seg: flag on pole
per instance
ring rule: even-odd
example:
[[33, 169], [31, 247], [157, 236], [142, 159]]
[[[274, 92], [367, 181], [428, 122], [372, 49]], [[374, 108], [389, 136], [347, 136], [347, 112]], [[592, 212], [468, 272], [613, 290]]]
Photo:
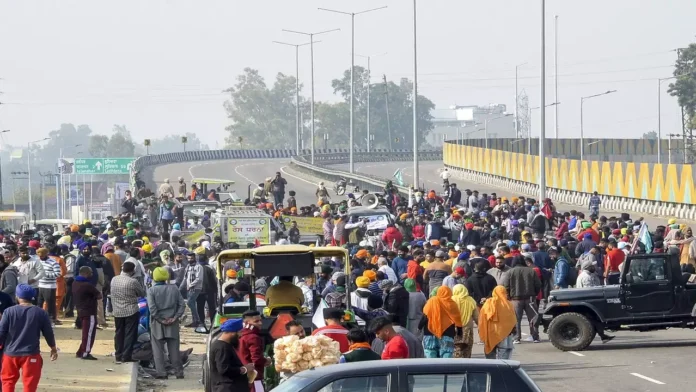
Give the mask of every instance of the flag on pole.
[[400, 186], [404, 186], [402, 169], [398, 168], [394, 173], [393, 176], [396, 180], [397, 184]]
[[645, 253], [651, 253], [653, 249], [653, 245], [651, 236], [648, 227], [648, 225], [644, 222], [641, 226], [638, 233], [636, 237], [638, 241], [639, 241], [644, 245], [645, 249]]

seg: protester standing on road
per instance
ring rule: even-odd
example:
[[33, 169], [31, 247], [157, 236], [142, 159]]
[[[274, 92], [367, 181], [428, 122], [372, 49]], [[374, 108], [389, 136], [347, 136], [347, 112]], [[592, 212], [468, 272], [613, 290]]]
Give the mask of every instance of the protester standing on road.
[[595, 191], [589, 200], [589, 206], [590, 215], [599, 216], [599, 210], [601, 203], [601, 199], [598, 195], [598, 191]]
[[395, 331], [393, 324], [389, 317], [380, 317], [370, 322], [370, 330], [381, 340], [386, 343], [382, 352], [381, 357], [383, 360], [394, 359], [409, 359], [409, 348], [404, 338]]
[[115, 343], [115, 359], [117, 363], [124, 362], [133, 362], [132, 356], [133, 346], [137, 339], [137, 333], [140, 316], [140, 312], [138, 304], [139, 299], [146, 296], [145, 288], [133, 277], [136, 266], [131, 262], [127, 262], [123, 264], [121, 275], [115, 276], [111, 283], [111, 292], [114, 318], [116, 331], [114, 339]]
[[169, 283], [170, 277], [166, 269], [158, 267], [153, 272], [154, 285], [147, 291], [147, 301], [150, 314], [150, 339], [156, 371], [155, 379], [167, 379], [167, 372], [165, 366], [165, 346], [168, 353], [169, 359], [177, 380], [184, 377], [183, 368], [179, 352], [180, 345], [179, 320], [185, 310], [185, 303], [177, 287]]
[[409, 293], [409, 307], [407, 323], [407, 329], [413, 334], [419, 338], [422, 338], [422, 330], [418, 328], [423, 315], [423, 309], [427, 301], [426, 297], [422, 292], [417, 290], [417, 286], [415, 280], [411, 279], [404, 279], [404, 287]]
[[359, 328], [354, 328], [348, 332], [347, 337], [350, 344], [349, 350], [340, 357], [339, 363], [344, 363], [368, 361], [381, 359], [380, 355], [371, 350], [371, 346], [365, 331]]
[[43, 276], [39, 280], [37, 306], [43, 308], [45, 302], [47, 307], [49, 316], [54, 324], [62, 324], [57, 319], [56, 298], [57, 280], [61, 275], [60, 265], [53, 259], [49, 257], [49, 251], [45, 248], [39, 248], [37, 251], [37, 255], [42, 265], [44, 272]]
[[205, 307], [207, 302], [211, 328], [213, 326], [216, 314], [217, 305], [218, 285], [216, 273], [212, 266], [209, 265], [207, 258], [203, 255], [197, 255], [198, 263], [202, 268], [202, 284], [201, 291], [197, 297], [196, 304], [199, 318], [202, 326], [205, 326]]
[[[50, 256], [58, 265], [60, 269], [60, 274], [56, 280], [56, 296], [55, 300], [56, 308], [56, 314], [60, 310], [65, 296], [67, 288], [66, 281], [67, 267], [65, 261], [61, 256], [62, 248], [58, 246], [54, 246], [50, 252]], [[56, 319], [52, 322], [57, 325], [60, 325], [60, 321]]]
[[162, 233], [168, 233], [171, 225], [175, 217], [174, 208], [175, 210], [175, 204], [169, 200], [169, 198], [166, 194], [161, 196], [161, 200], [159, 206], [159, 215], [162, 226]]
[[48, 314], [42, 309], [32, 304], [35, 294], [35, 290], [27, 284], [21, 284], [17, 286], [15, 294], [19, 304], [5, 310], [0, 321], [0, 344], [3, 348], [2, 368], [0, 372], [2, 383], [2, 390], [6, 392], [14, 392], [21, 373], [24, 392], [36, 392], [40, 381], [43, 359], [40, 354], [40, 336], [43, 335], [50, 350], [51, 361], [56, 361], [58, 354], [55, 339]]
[[18, 250], [19, 256], [12, 264], [18, 271], [18, 282], [21, 284], [29, 284], [36, 292], [33, 298], [34, 304], [36, 304], [39, 280], [43, 278], [44, 274], [43, 266], [39, 259], [30, 256], [28, 246], [20, 246]]
[[102, 299], [102, 294], [91, 282], [92, 271], [87, 265], [80, 268], [79, 273], [72, 285], [73, 295], [77, 312], [77, 316], [80, 320], [82, 332], [81, 341], [81, 345], [76, 353], [76, 357], [86, 360], [98, 360], [90, 353], [95, 340], [97, 329], [97, 312], [98, 301]]
[[197, 308], [197, 299], [202, 290], [204, 276], [202, 266], [196, 262], [196, 254], [191, 253], [187, 255], [188, 264], [185, 271], [185, 277], [182, 283], [187, 291], [187, 303], [192, 315], [192, 322], [184, 327], [188, 328], [197, 328], [202, 323]]
[[249, 310], [243, 313], [242, 318], [244, 327], [240, 333], [238, 353], [242, 362], [253, 364], [256, 371], [257, 375], [250, 387], [250, 392], [255, 392], [263, 391], [263, 385], [264, 369], [272, 363], [271, 359], [264, 356], [264, 348], [265, 350], [264, 340], [261, 335], [262, 320], [259, 312], [255, 310]]
[[271, 181], [271, 188], [274, 199], [275, 205], [276, 207], [283, 204], [284, 197], [285, 193], [285, 187], [287, 183], [286, 179], [282, 177], [280, 172], [276, 172], [276, 176]]
[[569, 280], [569, 276], [571, 272], [570, 269], [573, 268], [570, 264], [568, 260], [561, 256], [559, 250], [555, 247], [551, 247], [548, 253], [552, 260], [555, 261], [554, 276], [554, 289], [568, 288], [570, 284]]
[[541, 282], [535, 271], [526, 265], [525, 261], [521, 259], [517, 259], [514, 263], [513, 268], [508, 272], [503, 284], [508, 293], [515, 312], [517, 322], [516, 327], [516, 332], [513, 343], [517, 344], [521, 342], [521, 324], [523, 312], [526, 314], [532, 339], [536, 343], [540, 342], [536, 321], [538, 314], [538, 310], [535, 299], [537, 295], [541, 290]]
[[187, 186], [185, 182], [183, 177], [179, 177], [178, 180], [178, 197], [182, 198], [186, 198], [187, 190]]
[[497, 286], [493, 291], [492, 297], [487, 299], [480, 311], [478, 326], [479, 335], [484, 344], [484, 353], [487, 359], [511, 359], [513, 348], [512, 339], [512, 333], [517, 322], [514, 309], [507, 297], [507, 290], [502, 286]]
[[477, 305], [475, 301], [469, 294], [465, 286], [461, 284], [456, 284], [453, 290], [452, 299], [455, 303], [459, 311], [461, 317], [462, 333], [455, 336], [454, 343], [454, 358], [470, 358], [474, 342], [473, 333], [474, 323], [478, 321], [479, 313]]
[[462, 331], [462, 318], [456, 303], [452, 299], [452, 292], [450, 288], [446, 286], [442, 286], [437, 289], [436, 294], [429, 299], [423, 310], [424, 315], [420, 322], [419, 328], [424, 329], [423, 344], [427, 358], [452, 358], [454, 351], [454, 346], [455, 336], [460, 335]]
[[212, 341], [208, 355], [210, 359], [210, 376], [212, 387], [212, 392], [246, 392], [250, 390], [247, 374], [254, 371], [254, 363], [243, 364], [236, 351], [240, 344], [238, 335], [239, 331], [243, 330], [243, 323], [242, 319], [231, 319], [223, 323], [220, 328], [221, 332], [220, 336]]

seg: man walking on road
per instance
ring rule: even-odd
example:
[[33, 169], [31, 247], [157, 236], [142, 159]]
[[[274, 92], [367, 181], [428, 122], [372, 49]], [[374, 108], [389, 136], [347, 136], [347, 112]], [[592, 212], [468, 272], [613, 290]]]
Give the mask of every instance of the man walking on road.
[[282, 177], [280, 172], [276, 172], [275, 178], [271, 181], [272, 191], [274, 197], [275, 207], [283, 204], [284, 197], [285, 191], [285, 185], [287, 185], [286, 179]]
[[85, 360], [96, 360], [98, 359], [90, 354], [95, 340], [97, 328], [97, 310], [98, 302], [102, 297], [101, 291], [96, 288], [91, 282], [92, 269], [87, 266], [80, 267], [79, 273], [72, 285], [74, 299], [78, 317], [81, 321], [82, 337], [81, 344], [75, 356]]
[[50, 258], [48, 249], [44, 248], [38, 248], [37, 254], [42, 265], [44, 272], [43, 278], [39, 279], [37, 305], [42, 308], [43, 308], [45, 302], [47, 305], [48, 313], [54, 324], [61, 324], [57, 319], [56, 298], [57, 284], [57, 280], [61, 275], [61, 269], [59, 264], [54, 259]]
[[133, 362], [132, 356], [133, 346], [137, 339], [137, 333], [140, 316], [138, 303], [138, 299], [146, 296], [145, 288], [133, 277], [136, 266], [133, 262], [129, 261], [123, 264], [121, 274], [115, 277], [111, 283], [111, 293], [114, 319], [116, 328], [114, 340], [115, 348], [115, 359], [117, 363], [124, 362]]
[[43, 359], [40, 354], [40, 337], [42, 333], [50, 350], [50, 357], [53, 362], [58, 356], [55, 339], [48, 314], [42, 309], [31, 304], [36, 292], [32, 287], [26, 284], [19, 284], [15, 293], [19, 304], [5, 310], [0, 321], [0, 342], [3, 346], [2, 368], [0, 375], [2, 382], [2, 390], [6, 392], [14, 392], [16, 384], [19, 379], [21, 370], [23, 389], [26, 392], [36, 392], [40, 381]]
[[[527, 266], [526, 262], [518, 258], [512, 268], [507, 272], [502, 285], [506, 288], [514, 308], [517, 320], [517, 328], [513, 343], [521, 343], [521, 324], [523, 312], [525, 313], [529, 323], [530, 333], [534, 342], [536, 343], [540, 342], [538, 329], [535, 323], [538, 313], [538, 309], [536, 305], [535, 299], [541, 288], [541, 282], [535, 271], [531, 268]], [[532, 256], [527, 253], [526, 260], [533, 262]]]
[[197, 263], [196, 260], [197, 254], [191, 253], [187, 255], [188, 266], [186, 267], [184, 280], [182, 284], [187, 293], [187, 304], [192, 314], [192, 322], [184, 327], [189, 328], [195, 328], [200, 326], [201, 322], [197, 308], [197, 299], [202, 290], [204, 275], [203, 266]]
[[179, 319], [185, 311], [185, 303], [176, 285], [169, 284], [170, 276], [165, 268], [159, 267], [153, 271], [153, 279], [156, 283], [148, 290], [147, 299], [150, 315], [150, 334], [157, 379], [167, 379], [164, 354], [166, 345], [170, 360], [177, 379], [183, 378], [183, 368], [179, 354], [180, 339], [179, 332]]

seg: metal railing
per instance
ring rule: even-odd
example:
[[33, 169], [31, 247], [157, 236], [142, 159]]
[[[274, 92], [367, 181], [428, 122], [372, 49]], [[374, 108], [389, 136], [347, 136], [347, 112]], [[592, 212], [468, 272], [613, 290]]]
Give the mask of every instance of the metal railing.
[[[285, 158], [292, 159], [292, 164], [315, 175], [328, 180], [333, 178], [337, 180], [339, 176], [361, 182], [361, 188], [376, 191], [382, 190], [387, 179], [376, 176], [356, 174], [325, 167], [329, 165], [347, 163], [349, 159], [349, 149], [321, 149], [315, 150], [315, 165], [311, 165], [310, 150], [302, 150], [299, 157], [294, 150], [273, 149], [271, 150], [214, 150], [179, 152], [143, 156], [136, 159], [131, 166], [131, 174], [130, 187], [135, 190], [140, 171], [147, 167], [174, 163], [191, 162], [203, 162], [219, 160], [252, 159], [270, 159]], [[409, 161], [413, 159], [413, 152], [408, 150], [394, 150], [374, 149], [369, 152], [362, 150], [354, 150], [354, 162], [403, 161]], [[418, 159], [425, 160], [442, 160], [442, 151], [421, 151]], [[407, 194], [408, 189], [403, 187]]]

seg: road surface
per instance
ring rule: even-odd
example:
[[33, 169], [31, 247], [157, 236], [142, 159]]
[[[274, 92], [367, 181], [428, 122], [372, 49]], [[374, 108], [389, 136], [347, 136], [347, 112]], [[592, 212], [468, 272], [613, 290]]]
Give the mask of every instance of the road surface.
[[[603, 345], [598, 339], [585, 351], [579, 353], [558, 351], [547, 340], [546, 335], [542, 334], [542, 344], [524, 343], [515, 346], [513, 359], [521, 361], [523, 366], [543, 391], [564, 392], [575, 392], [584, 389], [601, 392], [689, 391], [696, 380], [683, 366], [691, 362], [692, 353], [696, 344], [696, 332], [691, 330], [674, 329], [647, 333], [629, 332], [618, 333], [614, 341]], [[153, 179], [158, 182], [167, 177], [174, 183], [179, 175], [189, 181], [193, 177], [218, 177], [236, 181], [234, 188], [240, 196], [245, 195], [248, 184], [253, 186], [281, 170], [288, 181], [287, 191], [296, 190], [299, 205], [306, 205], [315, 202], [315, 182], [291, 174], [286, 171], [288, 159], [269, 159], [265, 160], [225, 161], [174, 164], [148, 169], [142, 174], [145, 182]], [[385, 162], [379, 163], [363, 163], [356, 165], [356, 171], [388, 177], [398, 168], [402, 168], [407, 182], [412, 177], [412, 165], [408, 162]], [[437, 172], [442, 166], [442, 162], [421, 162], [420, 175], [426, 186], [439, 191], [442, 187]], [[477, 189], [481, 192], [496, 192], [500, 195], [511, 197], [503, 190], [455, 180], [460, 189]], [[192, 365], [187, 371], [187, 379], [199, 377], [200, 367]], [[652, 226], [665, 223], [665, 218], [648, 217], [647, 221]], [[477, 345], [474, 349], [474, 357], [481, 359], [483, 346]], [[576, 206], [559, 205], [559, 210], [581, 209]], [[523, 326], [523, 332], [528, 333], [528, 328]], [[337, 165], [343, 169], [348, 165]]]

